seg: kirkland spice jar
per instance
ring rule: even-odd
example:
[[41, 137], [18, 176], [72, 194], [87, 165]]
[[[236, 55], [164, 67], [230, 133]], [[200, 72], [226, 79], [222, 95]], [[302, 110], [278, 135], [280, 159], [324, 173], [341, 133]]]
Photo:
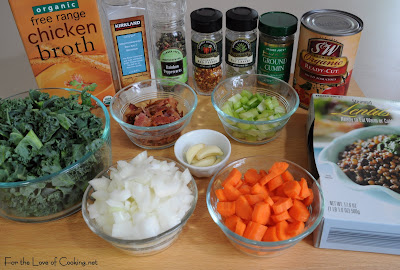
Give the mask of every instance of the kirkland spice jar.
[[297, 18], [291, 14], [283, 12], [269, 12], [261, 15], [259, 21], [259, 28], [260, 34], [259, 41], [258, 58], [257, 73], [272, 76], [282, 80], [288, 82], [290, 75], [290, 71], [294, 40], [297, 29]]
[[225, 46], [225, 74], [227, 78], [230, 77], [243, 74], [255, 74], [256, 68], [256, 56], [257, 34], [257, 29], [258, 13], [253, 9], [245, 7], [238, 7], [230, 9], [226, 13], [226, 23]]
[[193, 72], [194, 84], [196, 92], [201, 95], [210, 95], [214, 88], [223, 77], [222, 60], [223, 37], [222, 30], [222, 20], [223, 14], [218, 10], [211, 8], [202, 8], [192, 12], [190, 16], [191, 20], [192, 36], [191, 35]]
[[337, 10], [314, 10], [306, 13], [302, 16], [296, 64], [293, 83], [293, 86], [299, 95], [300, 101], [300, 106], [306, 109], [308, 108], [312, 94], [317, 93], [337, 95], [346, 95], [349, 85], [351, 77], [363, 25], [362, 20], [353, 14]]

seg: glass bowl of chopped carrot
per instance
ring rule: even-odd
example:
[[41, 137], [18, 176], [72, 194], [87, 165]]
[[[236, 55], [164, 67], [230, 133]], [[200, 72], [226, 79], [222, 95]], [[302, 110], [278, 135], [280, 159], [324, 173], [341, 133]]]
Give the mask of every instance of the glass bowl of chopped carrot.
[[175, 80], [161, 79], [152, 79], [134, 83], [122, 89], [115, 94], [110, 103], [110, 112], [112, 116], [119, 124], [132, 142], [139, 147], [146, 149], [163, 149], [173, 146], [182, 133], [184, 129], [189, 123], [197, 105], [197, 96], [194, 90], [188, 85]]
[[211, 95], [212, 104], [217, 113], [222, 124], [225, 130], [230, 137], [238, 142], [255, 145], [264, 144], [277, 138], [282, 130], [299, 106], [299, 99], [298, 95], [292, 86], [285, 82], [276, 78], [270, 76], [258, 74], [246, 74], [228, 78], [218, 84], [213, 91]]
[[239, 250], [249, 255], [264, 257], [270, 257], [280, 255], [312, 233], [321, 221], [324, 209], [323, 196], [319, 185], [313, 176], [300, 166], [290, 161], [266, 156], [251, 156], [234, 161], [227, 165], [214, 175], [209, 184], [206, 195], [207, 207], [212, 218], [233, 245]]

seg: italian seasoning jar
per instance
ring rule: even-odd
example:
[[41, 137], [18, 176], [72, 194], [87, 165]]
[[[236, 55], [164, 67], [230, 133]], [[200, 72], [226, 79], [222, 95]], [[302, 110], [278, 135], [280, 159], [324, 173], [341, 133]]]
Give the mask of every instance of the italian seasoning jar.
[[295, 39], [295, 33], [297, 30], [297, 17], [291, 14], [283, 12], [269, 12], [261, 15], [259, 19], [259, 29], [260, 33], [259, 40], [258, 58], [257, 73], [272, 76], [282, 80], [288, 82], [290, 76], [290, 72], [294, 39]]
[[226, 22], [225, 45], [225, 74], [227, 78], [243, 74], [254, 74], [256, 71], [256, 61], [257, 29], [258, 13], [253, 9], [245, 7], [238, 7], [230, 9], [226, 13]]
[[193, 76], [195, 89], [198, 94], [203, 95], [210, 95], [216, 85], [219, 83], [223, 76], [222, 61], [222, 44], [223, 40], [222, 27], [222, 19], [223, 15], [221, 11], [211, 8], [202, 8], [192, 12], [190, 16], [191, 20], [192, 36], [191, 34], [192, 52]]
[[187, 58], [185, 36], [185, 25], [186, 0], [147, 0], [147, 7], [151, 23], [152, 43], [155, 72], [157, 78], [171, 79], [186, 83], [188, 82]]

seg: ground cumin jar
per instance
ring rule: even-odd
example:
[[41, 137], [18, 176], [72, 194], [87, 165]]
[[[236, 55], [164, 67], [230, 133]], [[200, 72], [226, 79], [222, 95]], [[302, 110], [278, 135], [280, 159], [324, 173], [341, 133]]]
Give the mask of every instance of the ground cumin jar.
[[363, 25], [362, 20], [354, 15], [343, 11], [323, 9], [310, 11], [302, 15], [296, 63], [293, 82], [293, 86], [299, 95], [301, 107], [308, 109], [312, 93], [317, 93], [337, 95], [346, 95], [350, 81]]

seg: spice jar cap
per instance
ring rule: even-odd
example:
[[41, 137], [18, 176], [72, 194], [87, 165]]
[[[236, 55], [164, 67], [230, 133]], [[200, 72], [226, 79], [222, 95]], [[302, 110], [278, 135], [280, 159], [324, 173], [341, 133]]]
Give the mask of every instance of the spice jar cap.
[[283, 12], [269, 12], [261, 15], [259, 21], [259, 29], [261, 32], [271, 36], [286, 36], [294, 34], [297, 30], [297, 23], [298, 21], [297, 17], [289, 13]]
[[191, 28], [196, 31], [202, 33], [210, 33], [218, 31], [222, 29], [222, 19], [223, 15], [221, 11], [211, 8], [202, 8], [195, 10], [190, 14], [191, 22]]
[[226, 12], [226, 27], [231, 30], [240, 32], [241, 31], [250, 31], [256, 28], [257, 27], [258, 15], [257, 11], [253, 9], [246, 7], [237, 7], [231, 9]]

